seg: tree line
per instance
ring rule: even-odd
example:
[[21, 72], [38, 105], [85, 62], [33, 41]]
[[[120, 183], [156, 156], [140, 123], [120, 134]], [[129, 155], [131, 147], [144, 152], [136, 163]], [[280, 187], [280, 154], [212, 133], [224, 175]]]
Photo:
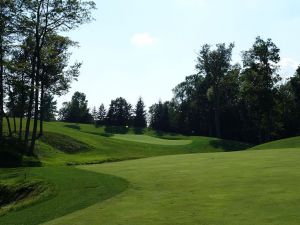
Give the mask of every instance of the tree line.
[[144, 102], [140, 97], [134, 107], [123, 98], [121, 97], [112, 100], [109, 106], [108, 111], [102, 103], [97, 110], [95, 106], [91, 111], [88, 107], [88, 101], [85, 94], [79, 92], [75, 92], [70, 102], [64, 102], [62, 107], [59, 111], [59, 116], [58, 118], [60, 121], [76, 123], [92, 123], [98, 126], [113, 126], [132, 127], [143, 128], [147, 127], [147, 115]]
[[254, 143], [261, 143], [277, 139], [293, 136], [300, 134], [300, 66], [292, 77], [285, 81], [279, 75], [280, 50], [271, 39], [265, 40], [258, 36], [251, 48], [242, 52], [242, 64], [232, 64], [232, 52], [235, 44], [217, 44], [214, 48], [207, 44], [202, 46], [197, 56], [195, 65], [196, 73], [187, 77], [173, 89], [174, 96], [170, 101], [154, 103], [147, 111], [141, 97], [134, 108], [122, 97], [112, 100], [108, 110], [106, 110], [103, 104], [97, 109], [89, 110], [86, 97], [83, 93], [76, 92], [71, 101], [63, 104], [59, 117], [61, 121], [92, 123], [99, 125], [149, 127], [156, 130], [194, 135], [208, 136]]
[[260, 143], [300, 134], [300, 66], [290, 79], [283, 81], [279, 74], [280, 50], [271, 39], [265, 40], [258, 36], [250, 49], [242, 52], [242, 64], [232, 64], [232, 52], [234, 44], [217, 44], [214, 48], [208, 44], [203, 45], [198, 54], [195, 67], [196, 73], [186, 77], [184, 81], [173, 88], [174, 96], [170, 101], [160, 102], [151, 106], [149, 111], [150, 117], [150, 126], [159, 130], [216, 137], [256, 143]]
[[[0, 143], [3, 143], [9, 137], [17, 136], [18, 141], [26, 146], [26, 153], [32, 155], [35, 145], [36, 139], [43, 134], [43, 121], [46, 119], [52, 119], [54, 115], [49, 114], [44, 108], [55, 108], [55, 103], [53, 96], [59, 96], [67, 92], [72, 81], [78, 79], [81, 63], [75, 63], [69, 67], [70, 52], [69, 48], [78, 45], [68, 37], [62, 35], [92, 20], [91, 11], [96, 8], [94, 1], [64, 0], [1, 0], [0, 3]], [[3, 124], [5, 117], [9, 132], [7, 136], [3, 129]], [[14, 122], [13, 129], [10, 123], [9, 117], [14, 118]], [[16, 117], [20, 120], [18, 129], [16, 126]], [[25, 119], [25, 127], [22, 126]]]

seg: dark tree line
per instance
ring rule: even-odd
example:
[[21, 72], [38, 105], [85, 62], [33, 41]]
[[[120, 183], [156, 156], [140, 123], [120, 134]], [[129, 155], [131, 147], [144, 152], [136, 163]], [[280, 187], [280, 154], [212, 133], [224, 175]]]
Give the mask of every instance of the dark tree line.
[[85, 93], [75, 92], [70, 102], [65, 102], [59, 112], [59, 120], [67, 122], [80, 123], [94, 123], [95, 125], [118, 126], [131, 126], [141, 128], [145, 128], [147, 125], [147, 116], [144, 103], [140, 97], [135, 107], [133, 108], [131, 104], [127, 102], [125, 98], [119, 97], [111, 101], [108, 111], [102, 103], [98, 109], [98, 111], [95, 106], [91, 112], [88, 107], [88, 103]]
[[[56, 95], [61, 95], [68, 91], [71, 82], [77, 78], [79, 74], [80, 62], [68, 67], [70, 54], [68, 49], [77, 44], [67, 37], [61, 35], [60, 32], [66, 33], [91, 20], [91, 12], [95, 7], [94, 1], [64, 0], [1, 0], [0, 3], [0, 142], [5, 141], [5, 135], [3, 131], [3, 120], [6, 119], [9, 130], [9, 136], [13, 136], [13, 132], [17, 133], [16, 121], [12, 129], [9, 119], [9, 117], [20, 119], [18, 131], [18, 139], [27, 146], [27, 153], [32, 155], [35, 145], [36, 139], [43, 134], [43, 121], [53, 119], [53, 112], [55, 108], [55, 102], [52, 97]], [[23, 128], [23, 120], [26, 124]]]
[[197, 74], [186, 77], [185, 81], [174, 87], [174, 98], [168, 102], [160, 102], [150, 107], [150, 127], [159, 130], [218, 137], [256, 143], [260, 143], [272, 140], [300, 134], [300, 66], [292, 78], [283, 83], [278, 73], [280, 57], [280, 50], [270, 39], [264, 40], [258, 36], [253, 45], [249, 50], [242, 52], [242, 65], [232, 63], [232, 52], [234, 45], [217, 44], [214, 49], [209, 45], [204, 45], [199, 52], [196, 67]]

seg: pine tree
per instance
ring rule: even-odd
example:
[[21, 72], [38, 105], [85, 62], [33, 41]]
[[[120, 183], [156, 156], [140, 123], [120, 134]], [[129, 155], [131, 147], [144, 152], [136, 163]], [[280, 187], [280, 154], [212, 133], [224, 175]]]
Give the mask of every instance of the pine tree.
[[140, 128], [145, 128], [147, 126], [147, 122], [146, 115], [145, 106], [143, 101], [140, 97], [136, 105], [134, 113], [134, 126]]

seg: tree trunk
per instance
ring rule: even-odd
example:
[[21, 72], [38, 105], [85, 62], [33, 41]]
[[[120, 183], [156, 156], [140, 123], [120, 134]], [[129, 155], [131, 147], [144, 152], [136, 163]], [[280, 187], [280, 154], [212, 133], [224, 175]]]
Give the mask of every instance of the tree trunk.
[[43, 130], [44, 114], [44, 95], [45, 93], [43, 81], [41, 83], [41, 89], [40, 104], [40, 131], [39, 136], [42, 136], [43, 134]]
[[217, 138], [221, 138], [222, 137], [221, 134], [220, 117], [220, 96], [218, 92], [218, 90], [216, 94], [215, 96], [216, 96], [214, 109], [215, 125], [216, 132], [216, 136]]
[[[33, 105], [34, 95], [34, 74], [32, 74], [31, 81], [30, 93], [29, 100], [27, 116], [26, 126], [25, 135], [25, 143], [27, 147], [29, 142], [30, 126], [32, 114]], [[34, 69], [35, 65], [32, 65], [33, 69], [31, 70], [35, 71]]]
[[3, 139], [3, 118], [4, 114], [3, 109], [4, 93], [3, 86], [3, 76], [4, 72], [3, 59], [3, 51], [2, 40], [0, 40], [0, 143]]
[[19, 132], [18, 137], [20, 142], [22, 140], [22, 136], [23, 122], [23, 114], [21, 114], [20, 118], [19, 122], [20, 120], [19, 128]]
[[40, 82], [36, 81], [35, 96], [35, 101], [34, 118], [34, 123], [33, 128], [31, 141], [30, 148], [30, 152], [32, 155], [35, 147], [35, 144], [37, 136], [37, 131], [39, 115], [39, 83]]
[[16, 135], [17, 132], [16, 119], [15, 115], [13, 116], [14, 128], [14, 132]]
[[9, 134], [10, 137], [12, 137], [12, 133], [10, 121], [8, 116], [6, 114], [5, 117], [7, 122]]
[[20, 116], [19, 133], [19, 141], [21, 141], [22, 140], [23, 120], [25, 108], [25, 100], [26, 102], [25, 97], [26, 99], [25, 92], [25, 83], [24, 76], [22, 73], [22, 86], [21, 93], [22, 91], [21, 96], [22, 96], [21, 99], [21, 109]]

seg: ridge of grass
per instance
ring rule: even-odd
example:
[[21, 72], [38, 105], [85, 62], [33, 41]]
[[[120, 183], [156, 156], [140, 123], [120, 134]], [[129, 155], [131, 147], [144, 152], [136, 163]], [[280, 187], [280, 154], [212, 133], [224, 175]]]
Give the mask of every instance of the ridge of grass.
[[[3, 215], [0, 215], [0, 224], [11, 225], [37, 225], [87, 207], [98, 202], [100, 202], [110, 198], [118, 194], [127, 189], [128, 183], [125, 179], [119, 178], [115, 176], [80, 170], [73, 167], [44, 167], [40, 168], [31, 168], [27, 175], [28, 180], [42, 179], [54, 186], [51, 194], [44, 198], [34, 202], [31, 204], [23, 208], [18, 208]], [[10, 176], [10, 174], [23, 174], [23, 169], [8, 170], [1, 172], [2, 176]]]
[[274, 149], [281, 149], [296, 148], [300, 148], [300, 136], [295, 136], [297, 137], [293, 137], [279, 140], [269, 142], [259, 145], [253, 147], [252, 150], [257, 150]]

